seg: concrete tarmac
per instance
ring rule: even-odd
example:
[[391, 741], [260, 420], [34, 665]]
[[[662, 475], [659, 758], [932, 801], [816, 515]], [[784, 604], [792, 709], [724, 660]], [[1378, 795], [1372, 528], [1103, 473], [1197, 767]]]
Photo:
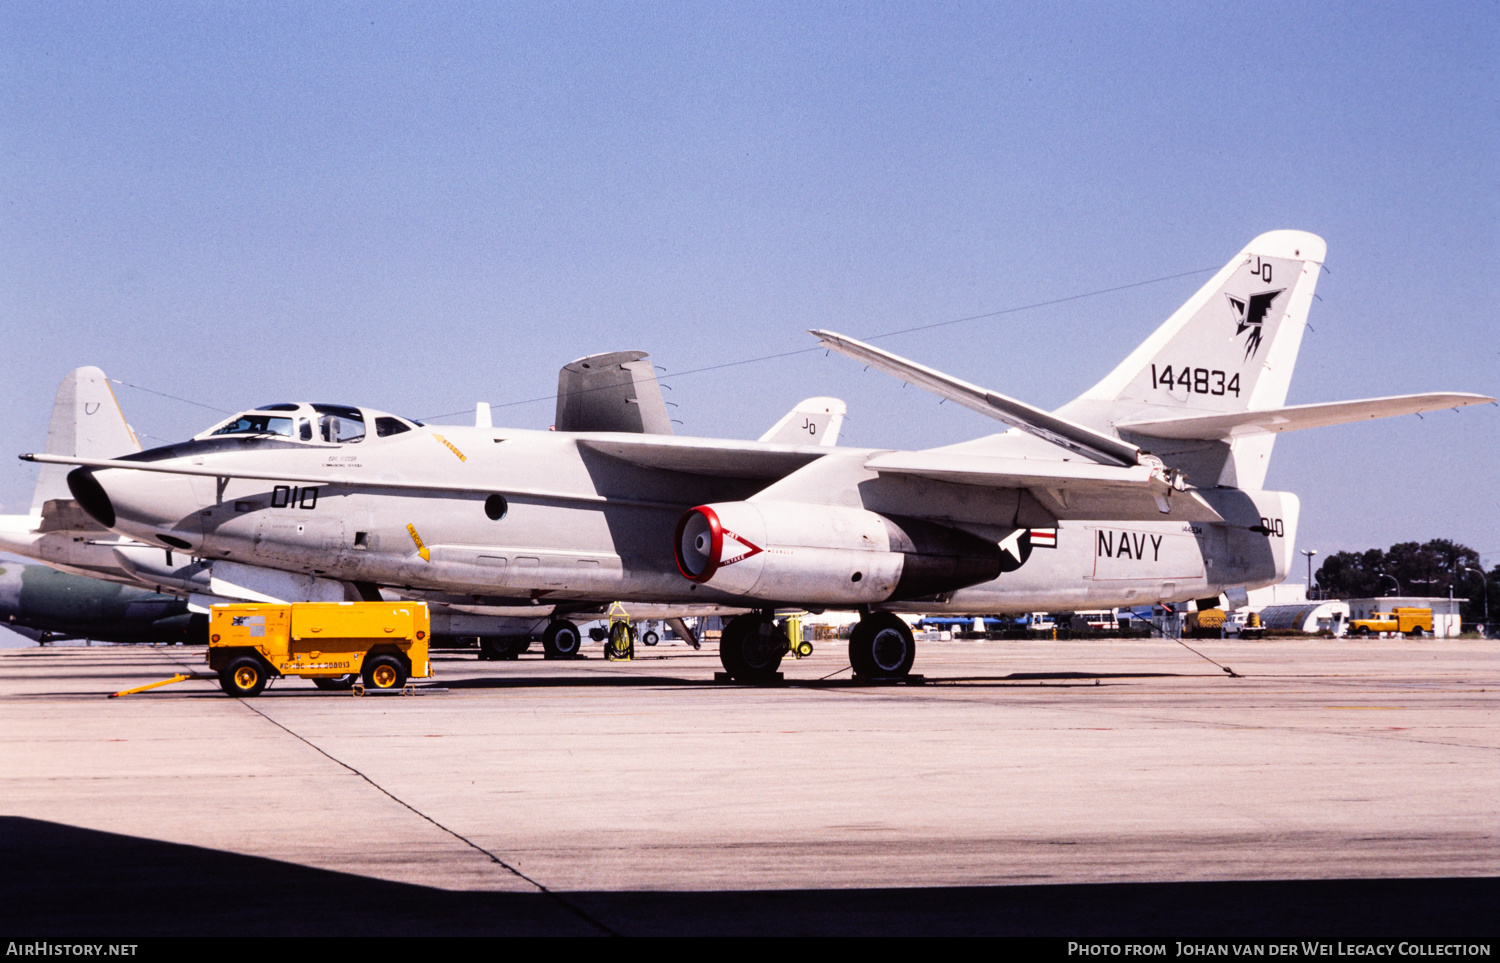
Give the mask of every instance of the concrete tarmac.
[[[713, 682], [717, 653], [667, 643], [634, 662], [568, 661], [477, 662], [472, 654], [438, 654], [436, 681], [415, 696], [325, 694], [304, 680], [282, 680], [257, 699], [230, 700], [211, 682], [192, 682], [112, 701], [105, 694], [202, 666], [202, 649], [105, 646], [10, 650], [0, 653], [0, 860], [0, 927], [19, 936], [201, 932], [1025, 932], [1057, 935], [1275, 933], [1492, 936], [1500, 851], [1500, 650], [1494, 642], [1301, 640], [1191, 643], [1243, 677], [1235, 679], [1172, 641], [918, 643], [923, 685], [855, 686], [836, 642], [784, 667], [787, 685], [756, 689]], [[304, 890], [347, 908], [337, 921], [286, 912], [309, 906]]]

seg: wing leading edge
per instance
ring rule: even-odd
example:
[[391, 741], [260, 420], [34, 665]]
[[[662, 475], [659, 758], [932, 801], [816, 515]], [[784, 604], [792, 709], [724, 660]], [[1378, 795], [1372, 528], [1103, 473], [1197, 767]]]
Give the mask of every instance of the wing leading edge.
[[1102, 464], [1128, 466], [1140, 465], [1142, 452], [1137, 446], [1012, 398], [988, 390], [835, 332], [817, 329], [809, 331], [826, 347], [985, 415]]

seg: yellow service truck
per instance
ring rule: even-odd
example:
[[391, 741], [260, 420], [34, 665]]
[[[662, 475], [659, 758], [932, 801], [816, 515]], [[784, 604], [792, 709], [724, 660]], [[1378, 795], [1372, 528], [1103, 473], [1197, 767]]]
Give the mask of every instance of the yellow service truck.
[[304, 676], [322, 689], [352, 689], [361, 679], [368, 690], [401, 690], [410, 678], [432, 676], [429, 655], [430, 623], [427, 605], [421, 602], [286, 603], [282, 604], [245, 603], [212, 607], [208, 660], [226, 694], [237, 697], [257, 696], [274, 676]]
[[1397, 607], [1390, 612], [1375, 612], [1367, 619], [1351, 619], [1347, 624], [1347, 634], [1365, 636], [1387, 632], [1393, 632], [1419, 638], [1424, 632], [1430, 636], [1433, 632], [1433, 618], [1431, 608]]

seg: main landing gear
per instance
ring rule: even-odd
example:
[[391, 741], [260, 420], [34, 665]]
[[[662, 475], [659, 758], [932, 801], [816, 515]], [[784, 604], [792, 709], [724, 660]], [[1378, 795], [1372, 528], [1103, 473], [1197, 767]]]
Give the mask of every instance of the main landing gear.
[[[753, 613], [736, 617], [724, 626], [720, 642], [720, 657], [725, 671], [734, 681], [754, 684], [776, 681], [779, 677], [779, 665], [791, 647], [784, 623], [777, 624], [770, 615]], [[915, 655], [915, 643], [912, 631], [905, 621], [890, 612], [873, 612], [865, 615], [853, 628], [849, 642], [849, 659], [855, 675], [867, 679], [902, 679], [910, 675]]]
[[752, 613], [735, 617], [723, 627], [719, 648], [721, 662], [727, 675], [737, 682], [754, 684], [776, 681], [779, 677], [779, 666], [790, 645], [784, 625], [778, 625], [770, 615]]
[[855, 675], [867, 678], [903, 678], [910, 674], [915, 654], [915, 644], [912, 631], [905, 621], [890, 612], [873, 612], [861, 619], [852, 630], [849, 641], [849, 659]]

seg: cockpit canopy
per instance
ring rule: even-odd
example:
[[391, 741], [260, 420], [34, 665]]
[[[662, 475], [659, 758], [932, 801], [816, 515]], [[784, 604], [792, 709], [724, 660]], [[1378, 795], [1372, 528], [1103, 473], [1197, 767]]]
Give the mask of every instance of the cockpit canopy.
[[410, 431], [422, 423], [371, 409], [343, 405], [300, 403], [276, 403], [240, 413], [195, 436], [198, 440], [229, 436], [242, 437], [276, 437], [290, 441], [317, 444], [352, 444], [364, 441], [372, 428], [375, 438], [382, 438]]

